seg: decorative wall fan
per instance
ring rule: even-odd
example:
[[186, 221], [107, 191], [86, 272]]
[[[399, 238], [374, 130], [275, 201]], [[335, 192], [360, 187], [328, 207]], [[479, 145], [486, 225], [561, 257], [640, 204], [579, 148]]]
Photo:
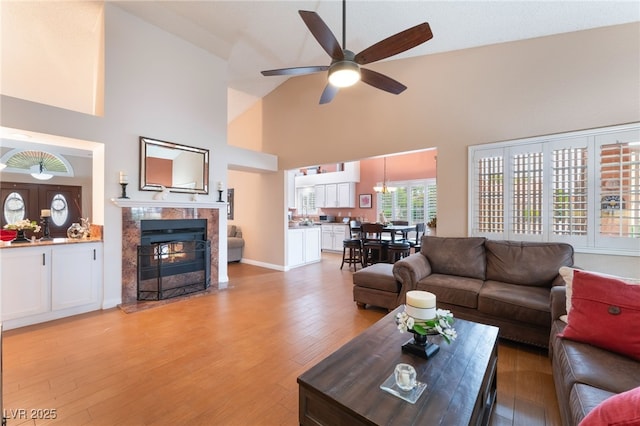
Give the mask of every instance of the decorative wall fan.
[[340, 88], [350, 86], [360, 80], [374, 87], [394, 94], [398, 94], [405, 90], [406, 86], [383, 74], [360, 67], [392, 56], [417, 46], [427, 41], [433, 37], [429, 24], [425, 22], [398, 33], [379, 42], [356, 54], [346, 48], [346, 0], [342, 2], [342, 23], [343, 27], [341, 47], [334, 35], [318, 14], [312, 11], [299, 10], [299, 13], [307, 27], [318, 42], [333, 60], [329, 66], [312, 66], [287, 68], [262, 71], [263, 76], [270, 76], [287, 75], [292, 76], [309, 74], [328, 70], [328, 82], [320, 99], [320, 104], [328, 103], [334, 98]]

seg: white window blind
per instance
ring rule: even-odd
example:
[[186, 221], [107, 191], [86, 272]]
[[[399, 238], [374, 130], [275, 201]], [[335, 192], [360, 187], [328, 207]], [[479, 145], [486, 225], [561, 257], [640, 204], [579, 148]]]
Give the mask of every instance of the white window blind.
[[498, 239], [569, 242], [578, 250], [585, 252], [640, 255], [640, 124], [635, 124], [469, 147], [469, 154], [469, 203], [470, 207], [469, 222], [470, 235]]

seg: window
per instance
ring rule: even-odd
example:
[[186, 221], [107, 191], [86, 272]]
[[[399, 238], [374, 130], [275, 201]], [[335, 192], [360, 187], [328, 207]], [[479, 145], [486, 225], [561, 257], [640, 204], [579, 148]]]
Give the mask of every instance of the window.
[[24, 199], [20, 194], [16, 192], [11, 192], [6, 198], [4, 204], [4, 214], [5, 220], [7, 224], [12, 224], [21, 220], [25, 219], [25, 215], [26, 211]]
[[69, 210], [67, 201], [63, 194], [57, 193], [52, 199], [50, 208], [51, 210], [51, 218], [54, 224], [58, 226], [64, 225], [67, 221], [69, 213]]
[[379, 217], [380, 213], [384, 213], [386, 219], [390, 221], [408, 221], [410, 225], [418, 223], [426, 223], [436, 215], [436, 183], [435, 179], [430, 179], [426, 180], [421, 180], [401, 182], [388, 182], [389, 186], [397, 187], [396, 191], [385, 194], [377, 193], [377, 216]]
[[317, 212], [316, 204], [315, 199], [315, 191], [314, 187], [301, 187], [296, 189], [297, 201], [298, 199], [297, 208], [304, 218], [305, 217], [311, 214], [316, 214]]
[[539, 241], [564, 241], [583, 251], [629, 254], [640, 254], [640, 125], [630, 125], [469, 147], [469, 175], [470, 235], [497, 239], [509, 239]]

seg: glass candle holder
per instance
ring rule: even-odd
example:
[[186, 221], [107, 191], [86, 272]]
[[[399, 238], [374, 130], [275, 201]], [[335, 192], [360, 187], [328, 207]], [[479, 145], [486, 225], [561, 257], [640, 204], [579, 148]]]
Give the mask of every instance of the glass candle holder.
[[400, 363], [396, 365], [394, 372], [395, 380], [397, 385], [401, 390], [406, 391], [410, 391], [416, 387], [416, 379], [417, 375], [416, 371], [413, 366], [404, 363]]

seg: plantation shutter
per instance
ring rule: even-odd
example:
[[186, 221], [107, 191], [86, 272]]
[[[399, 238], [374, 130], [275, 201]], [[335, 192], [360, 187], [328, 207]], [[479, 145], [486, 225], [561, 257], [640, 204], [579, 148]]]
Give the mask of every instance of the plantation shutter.
[[410, 185], [410, 192], [411, 208], [409, 222], [410, 224], [421, 223], [425, 223], [425, 205], [427, 202], [425, 195], [426, 189], [424, 185]]
[[542, 240], [543, 230], [543, 213], [544, 191], [543, 165], [544, 155], [540, 144], [527, 145], [510, 148], [510, 157], [509, 204], [507, 210], [509, 217], [510, 227], [507, 238], [523, 240]]
[[[436, 217], [437, 211], [437, 186], [435, 182], [431, 183], [428, 183], [425, 188], [426, 192], [425, 196], [426, 204], [425, 208], [423, 210], [423, 216], [421, 219], [416, 218], [415, 222], [418, 223], [427, 222]], [[425, 213], [427, 217], [424, 217]]]
[[473, 199], [471, 200], [472, 216], [471, 233], [475, 236], [483, 236], [493, 239], [505, 239], [505, 209], [504, 200], [505, 166], [503, 149], [490, 149], [488, 150], [479, 150], [474, 153], [473, 175], [471, 180]]
[[637, 132], [626, 132], [607, 135], [598, 138], [596, 145], [599, 153], [599, 182], [597, 199], [599, 203], [599, 216], [597, 226], [596, 240], [606, 241], [618, 248], [625, 248], [640, 249], [640, 139]]
[[561, 241], [580, 246], [586, 246], [589, 227], [589, 201], [588, 175], [589, 171], [588, 138], [573, 138], [552, 142], [549, 147], [550, 155], [550, 184], [548, 201], [549, 205], [548, 211], [550, 220], [548, 227], [548, 241]]

